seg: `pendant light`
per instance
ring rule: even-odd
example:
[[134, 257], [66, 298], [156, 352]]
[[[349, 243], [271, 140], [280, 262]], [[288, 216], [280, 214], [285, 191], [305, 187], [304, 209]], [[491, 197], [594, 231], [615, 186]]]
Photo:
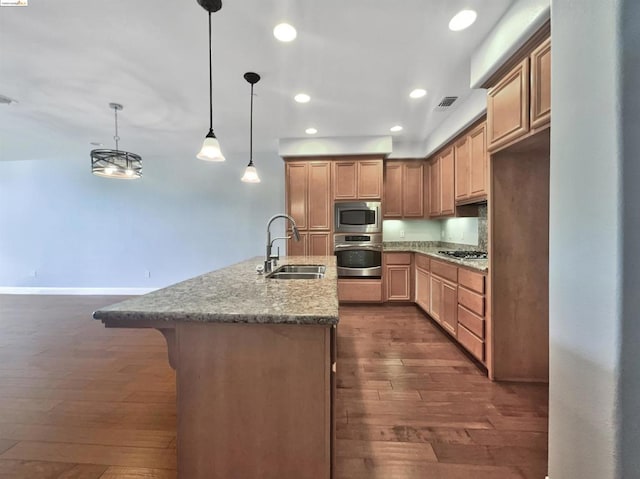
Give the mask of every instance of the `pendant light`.
[[250, 160], [242, 178], [241, 181], [249, 183], [259, 183], [260, 181], [257, 171], [254, 165], [252, 155], [253, 133], [253, 101], [254, 93], [253, 95], [254, 85], [262, 78], [257, 73], [251, 72], [244, 73], [245, 80], [251, 85], [250, 118]]
[[114, 110], [115, 120], [115, 134], [114, 138], [116, 145], [116, 149], [94, 149], [90, 153], [92, 164], [92, 174], [99, 176], [117, 179], [137, 179], [142, 177], [142, 158], [136, 154], [119, 150], [118, 121], [117, 112], [123, 110], [123, 105], [116, 103], [109, 103], [109, 107]]
[[208, 134], [206, 136], [201, 149], [197, 156], [198, 159], [215, 162], [225, 161], [218, 141], [213, 130], [213, 116], [212, 93], [213, 89], [212, 78], [212, 47], [211, 18], [211, 13], [219, 11], [222, 7], [222, 0], [197, 0], [198, 4], [207, 10], [209, 18], [209, 74], [210, 118], [210, 126]]

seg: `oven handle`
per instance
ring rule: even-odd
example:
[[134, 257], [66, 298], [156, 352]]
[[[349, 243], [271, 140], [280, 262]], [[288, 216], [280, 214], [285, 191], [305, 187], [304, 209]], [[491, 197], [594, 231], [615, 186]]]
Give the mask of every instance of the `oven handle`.
[[370, 246], [372, 245], [363, 246], [349, 245], [339, 244], [334, 246], [334, 251], [339, 251], [360, 250], [364, 250], [371, 251], [382, 252], [382, 246]]

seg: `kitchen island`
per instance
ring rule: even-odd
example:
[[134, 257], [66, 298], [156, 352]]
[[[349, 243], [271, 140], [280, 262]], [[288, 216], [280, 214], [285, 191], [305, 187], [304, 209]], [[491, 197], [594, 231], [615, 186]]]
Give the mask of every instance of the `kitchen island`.
[[333, 434], [333, 398], [335, 387], [335, 338], [338, 315], [336, 265], [334, 256], [284, 257], [282, 264], [322, 264], [327, 266], [324, 278], [283, 280], [269, 279], [256, 273], [256, 265], [263, 263], [261, 258], [256, 258], [176, 284], [96, 311], [93, 316], [109, 327], [158, 329], [167, 340], [170, 365], [176, 370], [178, 475], [179, 479], [254, 478], [331, 478]]

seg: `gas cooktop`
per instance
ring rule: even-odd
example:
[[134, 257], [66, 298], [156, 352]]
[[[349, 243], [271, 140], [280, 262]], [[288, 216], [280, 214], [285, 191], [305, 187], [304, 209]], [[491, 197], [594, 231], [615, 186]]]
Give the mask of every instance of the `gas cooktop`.
[[477, 251], [453, 250], [442, 250], [437, 253], [461, 259], [487, 259], [487, 252]]

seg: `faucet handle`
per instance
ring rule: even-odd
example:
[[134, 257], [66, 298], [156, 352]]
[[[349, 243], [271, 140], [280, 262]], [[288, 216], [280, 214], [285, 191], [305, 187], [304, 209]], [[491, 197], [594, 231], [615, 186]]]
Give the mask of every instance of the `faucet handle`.
[[280, 259], [279, 254], [279, 245], [277, 248], [277, 252], [276, 254], [271, 256], [271, 260], [273, 261], [273, 266], [277, 266], [277, 261]]

